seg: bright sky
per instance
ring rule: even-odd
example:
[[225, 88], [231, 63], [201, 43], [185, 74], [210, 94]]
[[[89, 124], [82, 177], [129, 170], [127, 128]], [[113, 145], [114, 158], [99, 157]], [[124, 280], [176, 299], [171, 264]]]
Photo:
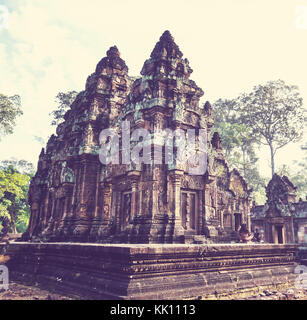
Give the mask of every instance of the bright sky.
[[[55, 130], [50, 125], [51, 119], [48, 114], [56, 107], [54, 100], [58, 92], [72, 90], [83, 91], [87, 76], [93, 72], [98, 61], [103, 57], [110, 46], [117, 45], [123, 58], [128, 66], [130, 75], [139, 75], [143, 63], [149, 56], [155, 44], [165, 29], [170, 30], [185, 57], [189, 59], [193, 72], [191, 77], [205, 92], [203, 103], [207, 100], [213, 102], [219, 98], [235, 98], [239, 93], [251, 91], [252, 86], [272, 80], [283, 79], [289, 84], [298, 85], [303, 98], [307, 102], [307, 0], [185, 0], [113, 0], [0, 0], [0, 4], [10, 10], [6, 26], [0, 26], [0, 92], [6, 95], [20, 94], [22, 100], [23, 116], [18, 119], [14, 134], [4, 137], [0, 143], [0, 159], [7, 159], [13, 157], [30, 161], [36, 164], [42, 145], [34, 139], [36, 135], [45, 139]], [[301, 145], [306, 144], [307, 133], [304, 140], [298, 144], [291, 144], [278, 152], [277, 166], [290, 163], [294, 160], [302, 157]], [[261, 173], [265, 175], [271, 174], [268, 165], [269, 153], [268, 149], [262, 149]]]

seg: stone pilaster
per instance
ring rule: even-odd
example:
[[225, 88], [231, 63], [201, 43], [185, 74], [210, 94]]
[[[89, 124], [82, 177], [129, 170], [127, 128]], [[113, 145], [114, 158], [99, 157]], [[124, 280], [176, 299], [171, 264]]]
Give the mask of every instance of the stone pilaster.
[[173, 193], [173, 210], [174, 228], [174, 242], [179, 242], [184, 241], [184, 229], [182, 225], [181, 208], [181, 180], [183, 173], [183, 171], [179, 170], [174, 170], [171, 172], [174, 195]]
[[128, 177], [130, 177], [131, 181], [131, 220], [137, 214], [137, 210], [138, 206], [137, 201], [137, 195], [138, 191], [137, 187], [141, 172], [136, 170], [128, 172]]
[[112, 191], [112, 186], [110, 182], [108, 180], [104, 182], [103, 187], [103, 218], [106, 220], [110, 220], [111, 214], [111, 209]]

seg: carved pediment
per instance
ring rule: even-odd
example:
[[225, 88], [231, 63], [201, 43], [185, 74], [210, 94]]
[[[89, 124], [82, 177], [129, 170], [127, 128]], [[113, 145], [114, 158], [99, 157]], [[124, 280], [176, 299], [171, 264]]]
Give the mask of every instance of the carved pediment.
[[202, 177], [196, 176], [192, 176], [184, 175], [182, 178], [182, 182], [181, 184], [182, 188], [194, 190], [200, 190], [204, 189], [205, 184], [204, 182], [204, 178]]

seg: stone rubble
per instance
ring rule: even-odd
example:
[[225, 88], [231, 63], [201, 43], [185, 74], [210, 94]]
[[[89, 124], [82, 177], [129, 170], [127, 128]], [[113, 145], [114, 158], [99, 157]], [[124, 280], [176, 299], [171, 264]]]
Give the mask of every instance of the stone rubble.
[[260, 293], [257, 295], [250, 296], [242, 299], [243, 300], [307, 300], [307, 289], [298, 289], [294, 288], [292, 289], [288, 289], [284, 291], [271, 291], [265, 290]]

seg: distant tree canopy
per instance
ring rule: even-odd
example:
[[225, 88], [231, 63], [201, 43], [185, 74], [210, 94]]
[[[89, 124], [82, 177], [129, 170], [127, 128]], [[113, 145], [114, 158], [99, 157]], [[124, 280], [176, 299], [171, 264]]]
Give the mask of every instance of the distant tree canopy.
[[265, 193], [264, 189], [266, 181], [260, 175], [257, 166], [258, 156], [257, 158], [255, 149], [258, 147], [258, 143], [249, 127], [245, 124], [239, 109], [239, 101], [236, 99], [228, 100], [230, 99], [218, 99], [212, 106], [215, 119], [214, 131], [218, 131], [222, 141], [222, 145], [225, 152], [225, 156], [230, 167], [239, 169], [239, 170], [254, 191], [254, 197], [257, 202], [265, 202]]
[[259, 85], [254, 87], [253, 91], [248, 94], [242, 94], [238, 99], [239, 105], [238, 109], [240, 113], [241, 120], [249, 127], [254, 138], [261, 144], [268, 145], [270, 149], [271, 161], [271, 171], [273, 177], [275, 170], [275, 159], [276, 151], [291, 142], [298, 142], [302, 136], [304, 124], [306, 121], [305, 111], [303, 105], [303, 101], [298, 90], [298, 86], [288, 85], [281, 80], [267, 82], [265, 85]]
[[49, 114], [53, 117], [51, 124], [56, 126], [62, 122], [63, 122], [66, 111], [68, 110], [78, 94], [78, 92], [74, 91], [70, 91], [66, 92], [62, 92], [58, 93], [56, 97], [57, 109], [56, 109]]
[[305, 155], [305, 157], [300, 161], [294, 161], [294, 163], [297, 168], [297, 170], [290, 176], [290, 180], [292, 177], [292, 181], [294, 185], [298, 188], [298, 196], [302, 198], [303, 199], [307, 197], [307, 155]]
[[[257, 168], [258, 157], [256, 155], [256, 151], [261, 144], [268, 145], [270, 149], [271, 161], [270, 165], [272, 174], [273, 175], [275, 171], [275, 159], [276, 151], [291, 142], [296, 142], [302, 137], [304, 124], [306, 123], [306, 117], [302, 99], [296, 86], [288, 85], [282, 80], [268, 82], [264, 85], [255, 86], [251, 92], [242, 94], [234, 99], [219, 99], [212, 105], [215, 118], [215, 128], [219, 133], [221, 137], [225, 155], [231, 167], [237, 167], [246, 179], [249, 184], [254, 190], [254, 195], [257, 202], [261, 202], [265, 201], [264, 187], [268, 181], [261, 176]], [[292, 180], [301, 185], [303, 184], [298, 171], [297, 178], [291, 176]], [[298, 168], [302, 168], [302, 163], [298, 166]]]
[[18, 232], [24, 232], [26, 229], [29, 221], [30, 213], [30, 209], [27, 203], [27, 198], [30, 180], [34, 174], [34, 168], [32, 164], [24, 160], [8, 160], [0, 162], [0, 222], [5, 216], [10, 220], [11, 232], [15, 233]]
[[25, 160], [10, 159], [8, 160], [4, 160], [0, 161], [0, 169], [6, 168], [10, 166], [14, 167], [17, 170], [21, 173], [30, 175], [34, 173], [35, 169], [33, 164], [32, 163]]
[[15, 122], [17, 117], [23, 114], [23, 113], [20, 108], [21, 102], [20, 103], [20, 98], [18, 95], [10, 96], [6, 96], [0, 93], [0, 138], [5, 135], [13, 133], [14, 125], [15, 127]]
[[307, 195], [307, 151], [303, 159], [299, 161], [295, 160], [291, 166], [285, 165], [281, 166], [277, 172], [280, 176], [286, 175], [290, 180], [297, 188], [297, 196], [300, 198], [305, 199]]
[[[0, 223], [4, 216], [10, 220], [11, 228], [11, 232], [24, 232], [27, 226], [30, 213], [29, 207], [27, 204], [27, 197], [29, 182], [34, 170], [33, 165], [25, 160], [6, 160], [0, 162]], [[13, 133], [14, 127], [16, 124], [16, 118], [22, 114], [20, 98], [18, 95], [10, 96], [6, 96], [0, 93], [0, 139], [5, 135]]]

